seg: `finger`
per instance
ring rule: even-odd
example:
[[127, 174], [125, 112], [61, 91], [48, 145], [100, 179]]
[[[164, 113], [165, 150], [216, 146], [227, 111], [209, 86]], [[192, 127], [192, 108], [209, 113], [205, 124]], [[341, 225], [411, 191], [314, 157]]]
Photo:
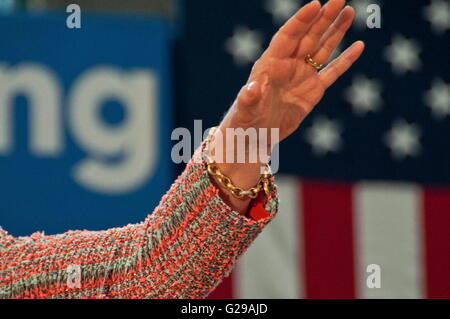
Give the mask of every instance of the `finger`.
[[352, 7], [346, 6], [341, 12], [336, 20], [333, 24], [325, 33], [322, 38], [320, 42], [319, 49], [312, 56], [313, 60], [320, 64], [326, 63], [344, 37], [347, 31], [351, 25], [355, 16], [355, 12]]
[[363, 41], [356, 41], [337, 58], [321, 71], [319, 73], [319, 77], [323, 84], [326, 89], [333, 84], [340, 76], [348, 70], [355, 61], [359, 58], [363, 51], [365, 46]]
[[294, 53], [297, 48], [301, 38], [308, 30], [311, 24], [320, 12], [321, 5], [319, 1], [315, 0], [302, 7], [297, 13], [286, 22], [274, 36], [268, 49], [268, 52], [273, 56], [279, 58], [289, 57]]
[[297, 53], [298, 57], [302, 59], [308, 54], [315, 52], [319, 45], [320, 40], [323, 35], [334, 21], [341, 11], [345, 4], [345, 0], [330, 0], [322, 7], [321, 11], [315, 21], [314, 21], [304, 37], [301, 41], [299, 49]]

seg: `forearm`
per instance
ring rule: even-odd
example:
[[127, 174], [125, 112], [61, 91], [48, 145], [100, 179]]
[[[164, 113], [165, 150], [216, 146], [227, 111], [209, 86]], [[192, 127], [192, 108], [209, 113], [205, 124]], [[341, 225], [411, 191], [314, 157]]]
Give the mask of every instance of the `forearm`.
[[[55, 236], [46, 236], [35, 234], [29, 237], [15, 238], [0, 230], [0, 297], [7, 298], [97, 298], [101, 297], [118, 298], [201, 298], [211, 292], [232, 269], [239, 255], [243, 253], [261, 230], [273, 217], [278, 206], [275, 192], [268, 203], [270, 208], [267, 217], [256, 221], [242, 216], [226, 204], [219, 195], [219, 191], [211, 182], [204, 162], [192, 160], [187, 166], [185, 170], [175, 182], [155, 210], [143, 223], [96, 232], [82, 231], [69, 232]], [[69, 274], [67, 270], [70, 265], [79, 266], [81, 271], [80, 287], [68, 287]]]
[[147, 259], [143, 261], [143, 272], [138, 268], [134, 268], [123, 278], [116, 279], [111, 286], [111, 296], [116, 297], [127, 297], [144, 296], [148, 298], [201, 298], [209, 294], [232, 269], [239, 255], [243, 253], [261, 230], [273, 217], [276, 211], [276, 197], [274, 193], [270, 202], [273, 208], [269, 212], [268, 217], [257, 221], [242, 216], [226, 204], [219, 195], [219, 190], [212, 184], [204, 162], [198, 160], [200, 153], [196, 152], [193, 159], [165, 196], [161, 204], [145, 222], [148, 229], [144, 232], [150, 236], [147, 241], [152, 244]]

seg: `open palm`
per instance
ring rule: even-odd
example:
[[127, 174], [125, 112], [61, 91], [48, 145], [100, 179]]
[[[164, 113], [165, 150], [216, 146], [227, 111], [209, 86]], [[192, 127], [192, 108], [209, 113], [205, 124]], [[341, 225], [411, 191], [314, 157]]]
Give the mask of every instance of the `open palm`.
[[299, 10], [274, 36], [269, 47], [255, 64], [247, 83], [240, 92], [232, 108], [224, 120], [221, 126], [229, 127], [280, 128], [280, 141], [292, 134], [323, 96], [326, 89], [336, 81], [360, 56], [364, 48], [364, 44], [360, 41], [356, 42], [323, 69], [319, 72], [304, 60], [308, 54], [317, 64], [323, 64], [327, 62], [335, 49], [339, 44], [353, 21], [355, 14], [354, 9], [348, 6], [344, 8], [345, 0], [329, 0], [323, 7], [316, 1], [311, 2]]

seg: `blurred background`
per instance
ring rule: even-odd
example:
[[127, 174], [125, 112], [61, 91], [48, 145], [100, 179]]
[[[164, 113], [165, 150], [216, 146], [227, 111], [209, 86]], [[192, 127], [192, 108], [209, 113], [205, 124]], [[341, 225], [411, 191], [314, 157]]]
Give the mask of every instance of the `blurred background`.
[[[171, 161], [171, 131], [178, 126], [194, 131], [194, 120], [202, 120], [203, 130], [218, 123], [247, 79], [253, 63], [268, 45], [273, 34], [306, 1], [288, 0], [206, 1], [131, 0], [127, 1], [103, 0], [64, 1], [56, 0], [0, 0], [0, 226], [15, 236], [29, 235], [38, 230], [52, 235], [72, 229], [98, 230], [142, 221], [152, 210], [185, 165]], [[356, 22], [335, 55], [356, 40], [365, 40], [366, 50], [359, 62], [330, 89], [324, 99], [295, 134], [281, 145], [279, 182], [281, 206], [279, 215], [241, 258], [236, 268], [210, 297], [215, 298], [450, 298], [450, 4], [448, 0], [348, 0], [357, 12]], [[69, 4], [76, 4], [81, 10], [81, 25], [73, 28], [75, 8]], [[381, 10], [379, 27], [373, 24], [377, 8]]]

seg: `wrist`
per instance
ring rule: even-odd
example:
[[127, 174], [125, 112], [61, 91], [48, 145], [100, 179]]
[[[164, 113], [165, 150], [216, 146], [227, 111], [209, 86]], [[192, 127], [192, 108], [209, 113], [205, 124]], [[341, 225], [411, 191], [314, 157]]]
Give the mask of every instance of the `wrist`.
[[222, 125], [218, 128], [213, 128], [205, 142], [204, 150], [208, 167], [208, 172], [213, 183], [218, 187], [221, 192], [221, 197], [232, 207], [242, 213], [245, 213], [247, 206], [252, 198], [256, 198], [261, 191], [269, 195], [271, 187], [268, 172], [268, 154], [261, 156], [258, 146], [258, 138], [257, 134], [250, 136], [241, 136], [245, 132], [241, 129], [239, 133], [233, 128], [226, 127]]
[[255, 129], [248, 128], [244, 129], [240, 127], [231, 127], [227, 126], [222, 124], [216, 131], [212, 139], [211, 157], [222, 172], [228, 176], [238, 187], [245, 188], [253, 187], [258, 181], [261, 174], [266, 171], [268, 162], [270, 157], [271, 149], [269, 146], [261, 144], [261, 140], [258, 133]]

